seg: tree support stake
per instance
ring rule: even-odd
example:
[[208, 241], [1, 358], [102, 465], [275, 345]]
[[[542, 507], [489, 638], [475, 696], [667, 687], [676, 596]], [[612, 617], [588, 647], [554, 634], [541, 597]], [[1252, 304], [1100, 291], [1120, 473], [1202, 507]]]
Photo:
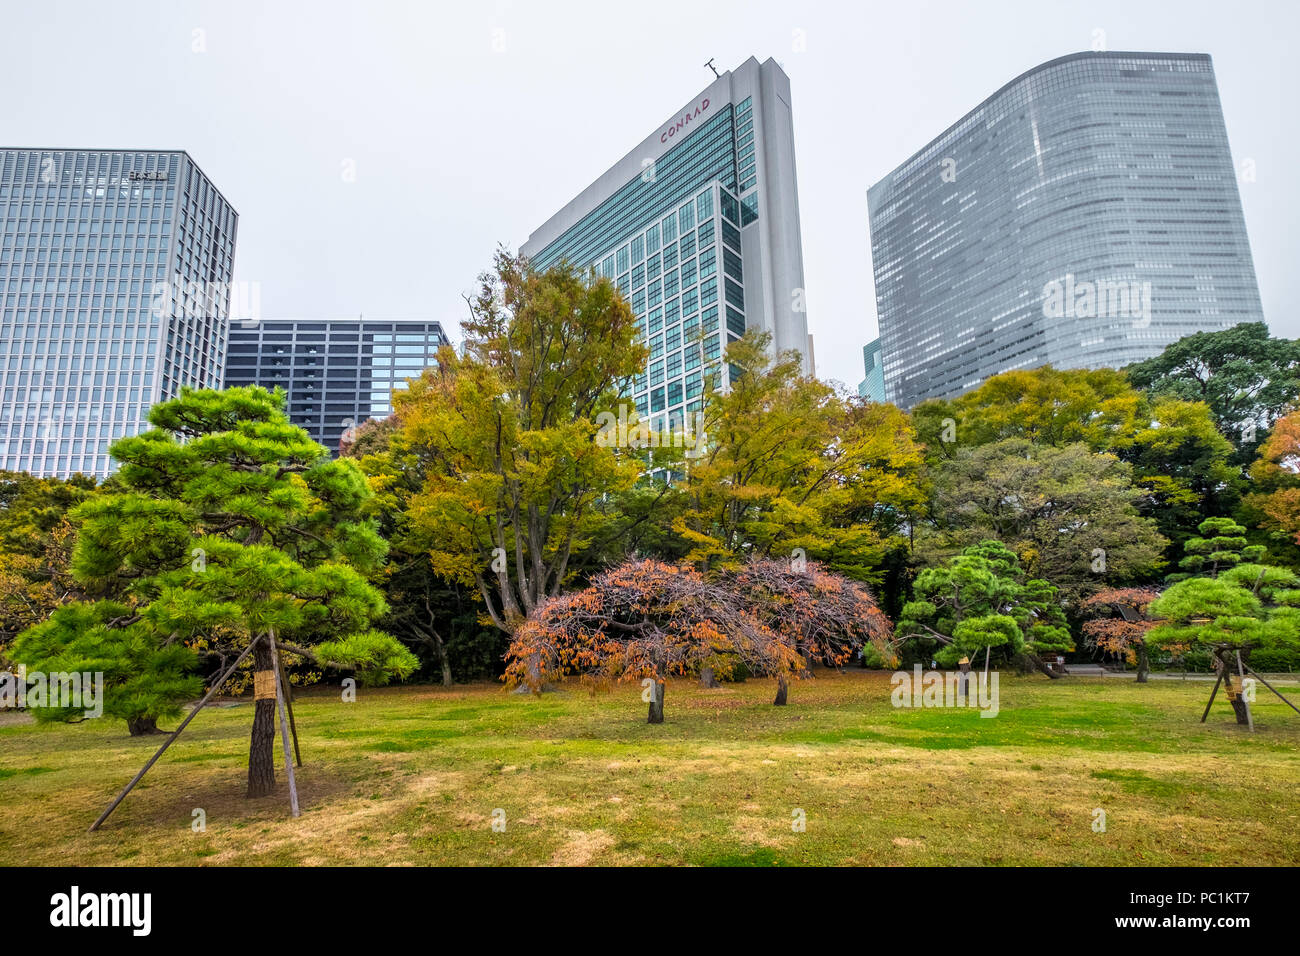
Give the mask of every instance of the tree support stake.
[[299, 802], [297, 793], [293, 758], [290, 747], [289, 731], [287, 723], [283, 672], [281, 668], [273, 628], [268, 633], [273, 668], [276, 678], [276, 695], [284, 756], [290, 794], [291, 815], [296, 818], [300, 816]]
[[87, 831], [94, 833], [145, 775], [199, 712], [210, 700], [243, 660], [251, 653], [261, 637], [255, 638], [223, 674], [211, 686], [208, 692], [144, 766], [109, 805]]

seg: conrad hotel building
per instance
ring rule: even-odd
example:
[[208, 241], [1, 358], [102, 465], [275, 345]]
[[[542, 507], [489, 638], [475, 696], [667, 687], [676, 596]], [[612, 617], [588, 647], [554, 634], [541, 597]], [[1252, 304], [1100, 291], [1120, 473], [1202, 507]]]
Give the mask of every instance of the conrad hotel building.
[[630, 387], [639, 411], [658, 425], [671, 427], [699, 406], [707, 376], [726, 388], [730, 375], [722, 358], [726, 345], [753, 327], [770, 333], [774, 351], [798, 351], [811, 374], [812, 360], [803, 301], [803, 276], [789, 79], [776, 62], [752, 59], [725, 73], [665, 120], [646, 139], [532, 234], [520, 251], [541, 269], [563, 261], [594, 270], [616, 283], [638, 317], [649, 351], [647, 366]]

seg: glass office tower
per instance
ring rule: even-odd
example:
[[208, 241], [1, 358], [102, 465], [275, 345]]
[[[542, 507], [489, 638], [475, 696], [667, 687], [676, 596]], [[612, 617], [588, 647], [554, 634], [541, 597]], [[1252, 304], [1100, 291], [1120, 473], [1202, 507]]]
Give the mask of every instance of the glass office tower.
[[29, 471], [38, 476], [65, 476], [78, 472], [104, 477], [113, 469], [107, 446], [113, 439], [143, 430], [150, 406], [178, 394], [182, 386], [219, 387], [222, 379], [227, 314], [238, 218], [236, 212], [184, 151], [143, 151], [0, 149], [0, 468]]
[[448, 341], [439, 322], [408, 320], [372, 321], [269, 319], [254, 323], [235, 323], [231, 328], [227, 353], [225, 386], [253, 385], [286, 390], [289, 418], [337, 456], [340, 440], [348, 429], [370, 418], [383, 418], [392, 412], [391, 392], [407, 387], [407, 382], [435, 363], [437, 350]]
[[865, 377], [859, 384], [857, 389], [859, 396], [874, 402], [882, 403], [886, 401], [883, 372], [881, 343], [879, 337], [863, 347], [863, 358]]
[[811, 373], [811, 356], [803, 298], [803, 272], [788, 78], [775, 62], [750, 59], [735, 70], [723, 74], [528, 238], [520, 251], [541, 269], [563, 260], [614, 280], [637, 316], [650, 353], [645, 370], [630, 386], [639, 412], [658, 427], [675, 427], [700, 405], [705, 377], [711, 373], [724, 388], [730, 375], [721, 358], [726, 344], [753, 326], [771, 333], [774, 350], [799, 352]]
[[1211, 59], [1201, 54], [1095, 52], [1070, 55], [1041, 65], [1010, 82], [868, 191], [874, 271], [887, 398], [906, 408], [925, 398], [958, 395], [1001, 371], [1051, 364], [1059, 368], [1119, 367], [1151, 357], [1182, 336], [1264, 319]]

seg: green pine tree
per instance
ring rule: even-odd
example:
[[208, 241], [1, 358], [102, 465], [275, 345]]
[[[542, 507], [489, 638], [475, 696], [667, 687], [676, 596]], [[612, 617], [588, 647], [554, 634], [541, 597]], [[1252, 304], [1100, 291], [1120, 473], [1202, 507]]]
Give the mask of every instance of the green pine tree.
[[1193, 576], [1183, 575], [1148, 606], [1148, 614], [1163, 621], [1149, 631], [1146, 639], [1157, 646], [1208, 649], [1217, 672], [1225, 681], [1226, 692], [1239, 724], [1249, 723], [1240, 673], [1256, 648], [1300, 650], [1300, 577], [1290, 570], [1264, 564], [1265, 548], [1247, 544], [1246, 529], [1229, 518], [1209, 518], [1198, 526], [1199, 536], [1186, 542], [1189, 555], [1181, 564]]
[[1017, 555], [997, 540], [986, 540], [969, 547], [940, 566], [924, 570], [917, 577], [914, 587], [916, 599], [905, 605], [895, 632], [898, 637], [912, 637], [940, 644], [934, 659], [943, 666], [954, 666], [962, 657], [973, 658], [978, 652], [1001, 648], [1009, 661], [1020, 657], [1052, 678], [1061, 676], [1042, 661], [1041, 656], [1074, 649], [1055, 586], [1041, 579], [1026, 580]]
[[[72, 565], [74, 578], [115, 599], [66, 605], [18, 638], [12, 656], [31, 669], [104, 672], [106, 713], [126, 719], [133, 732], [147, 731], [201, 690], [194, 672], [201, 652], [227, 661], [254, 642], [254, 670], [268, 676], [273, 669], [269, 634], [284, 651], [318, 664], [357, 669], [363, 679], [375, 683], [412, 672], [417, 661], [399, 642], [369, 627], [386, 610], [382, 597], [365, 577], [383, 562], [387, 546], [361, 512], [370, 490], [355, 461], [335, 461], [285, 416], [283, 392], [241, 386], [224, 391], [190, 390], [151, 409], [152, 430], [116, 441], [110, 450], [121, 466], [113, 490], [93, 497], [76, 510], [80, 528]], [[273, 790], [274, 698], [256, 700], [250, 746], [248, 794], [257, 797]]]

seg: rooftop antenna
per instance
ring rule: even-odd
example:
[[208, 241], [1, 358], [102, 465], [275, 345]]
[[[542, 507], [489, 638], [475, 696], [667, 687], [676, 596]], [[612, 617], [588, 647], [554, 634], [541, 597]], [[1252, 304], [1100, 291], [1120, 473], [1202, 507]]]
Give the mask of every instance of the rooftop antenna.
[[721, 77], [714, 65], [714, 58], [710, 58], [704, 65], [705, 66], [713, 71], [715, 77]]

